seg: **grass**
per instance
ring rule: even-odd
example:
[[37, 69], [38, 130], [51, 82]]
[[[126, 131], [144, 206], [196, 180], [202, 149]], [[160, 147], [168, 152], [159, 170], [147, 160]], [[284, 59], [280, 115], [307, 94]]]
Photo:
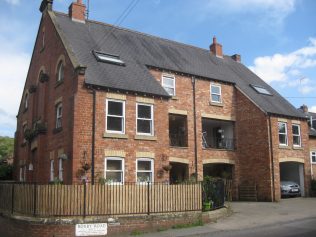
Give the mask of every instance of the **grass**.
[[138, 230], [133, 230], [135, 231], [132, 231], [130, 235], [134, 236], [138, 236], [143, 234], [146, 233]]
[[200, 219], [198, 219], [198, 220], [192, 223], [184, 224], [179, 224], [172, 226], [172, 229], [177, 229], [188, 228], [192, 227], [203, 226], [204, 224], [202, 220]]

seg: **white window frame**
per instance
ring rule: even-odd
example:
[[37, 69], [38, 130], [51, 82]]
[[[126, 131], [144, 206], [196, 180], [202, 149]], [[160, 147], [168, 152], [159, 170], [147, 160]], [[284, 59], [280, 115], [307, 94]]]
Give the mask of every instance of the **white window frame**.
[[63, 181], [63, 159], [59, 158], [58, 163], [58, 179], [61, 181]]
[[60, 82], [64, 80], [64, 66], [63, 61], [61, 61], [58, 63], [57, 70], [57, 82]]
[[[171, 96], [176, 96], [176, 80], [174, 75], [163, 74], [162, 77], [162, 86], [165, 88], [171, 89], [175, 92], [173, 94], [169, 94], [169, 93], [166, 89], [166, 92]], [[166, 78], [173, 80], [173, 87], [171, 87], [167, 85], [163, 84], [166, 82], [164, 82]]]
[[[151, 179], [150, 183], [154, 183], [154, 160], [151, 158], [137, 158], [136, 160], [136, 182], [139, 184], [147, 184], [147, 182], [140, 182], [137, 180], [138, 178], [138, 172], [152, 173], [151, 174]], [[149, 161], [151, 166], [151, 170], [149, 171], [139, 171], [138, 168], [138, 161]]]
[[54, 160], [50, 160], [50, 180], [51, 182], [54, 181]]
[[[293, 142], [293, 146], [297, 147], [301, 147], [301, 132], [300, 125], [298, 124], [292, 124], [292, 127], [295, 126], [299, 127], [298, 128], [298, 134], [294, 134], [293, 132], [293, 128], [292, 128]], [[299, 144], [294, 144], [294, 137], [299, 137]]]
[[[316, 151], [311, 151], [310, 154], [311, 160], [311, 164], [316, 164]], [[313, 161], [313, 156], [315, 159], [315, 161]]]
[[[278, 137], [279, 139], [279, 135], [285, 135], [286, 141], [286, 143], [280, 143], [280, 138], [279, 141], [279, 145], [282, 146], [288, 146], [288, 138], [287, 123], [285, 122], [278, 122]], [[284, 124], [285, 126], [285, 133], [280, 133], [279, 130], [279, 124]]]
[[[57, 128], [57, 129], [62, 127], [62, 121], [63, 107], [62, 103], [58, 103], [56, 106], [56, 121], [55, 128]], [[61, 107], [61, 111], [60, 109]]]
[[[212, 83], [210, 85], [210, 93], [211, 101], [212, 103], [216, 103], [221, 104], [222, 102], [222, 94], [221, 85]], [[212, 87], [216, 87], [219, 88], [219, 93], [213, 93], [212, 91]], [[219, 101], [213, 100], [213, 99], [212, 95], [216, 95], [219, 96]]]
[[[106, 120], [105, 125], [106, 133], [110, 133], [125, 134], [125, 101], [123, 100], [107, 99], [106, 100]], [[122, 118], [123, 120], [122, 131], [108, 130], [108, 117]], [[109, 115], [108, 111], [109, 105], [108, 107], [108, 102], [113, 102], [122, 103], [123, 110], [123, 114], [122, 116], [114, 115]]]
[[25, 182], [26, 180], [26, 166], [21, 166], [20, 168], [19, 181], [21, 182]]
[[[121, 182], [107, 182], [107, 184], [114, 185], [118, 185], [118, 184], [122, 185], [124, 184], [125, 174], [125, 162], [124, 158], [118, 157], [106, 157], [104, 161], [104, 178], [107, 179], [106, 174], [108, 171], [111, 172], [120, 172], [118, 171], [122, 172], [121, 177], [122, 178]], [[107, 167], [107, 160], [117, 160], [121, 161], [122, 170], [108, 170]]]
[[[154, 115], [153, 104], [140, 103], [136, 103], [136, 133], [137, 135], [154, 136]], [[151, 129], [150, 133], [144, 133], [138, 132], [138, 120], [144, 120], [151, 121]], [[139, 118], [138, 115], [138, 105], [151, 107], [151, 117], [150, 119], [144, 118]]]

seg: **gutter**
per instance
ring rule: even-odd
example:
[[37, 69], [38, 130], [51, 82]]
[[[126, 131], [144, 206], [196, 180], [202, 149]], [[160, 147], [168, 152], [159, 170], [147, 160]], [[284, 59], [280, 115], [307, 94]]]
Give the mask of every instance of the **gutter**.
[[94, 185], [95, 180], [95, 134], [96, 116], [96, 91], [94, 88], [92, 92], [93, 94], [93, 108], [92, 125], [92, 137], [91, 158], [91, 184]]
[[198, 166], [197, 148], [197, 136], [196, 119], [196, 94], [196, 90], [195, 85], [196, 81], [194, 76], [193, 75], [191, 79], [193, 91], [193, 105], [194, 127], [194, 147], [195, 165], [195, 177], [197, 182], [198, 180], [198, 169], [197, 164]]

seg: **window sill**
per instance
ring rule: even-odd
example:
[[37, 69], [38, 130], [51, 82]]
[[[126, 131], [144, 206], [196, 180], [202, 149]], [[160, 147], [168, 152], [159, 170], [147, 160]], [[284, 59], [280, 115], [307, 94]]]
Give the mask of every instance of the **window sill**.
[[61, 127], [57, 128], [54, 128], [53, 130], [53, 134], [56, 134], [62, 131], [64, 129]]
[[301, 146], [293, 146], [293, 149], [296, 150], [303, 150], [303, 147]]
[[143, 140], [156, 141], [157, 139], [157, 137], [156, 136], [144, 135], [135, 135], [134, 139], [137, 140]]
[[232, 149], [218, 148], [213, 148], [210, 147], [206, 148], [202, 148], [202, 150], [208, 150], [223, 151], [234, 152], [238, 149]]
[[124, 139], [128, 139], [128, 135], [124, 134], [110, 133], [106, 133], [106, 132], [103, 134], [103, 138], [113, 138]]
[[279, 149], [292, 149], [287, 145], [279, 145]]
[[214, 106], [223, 107], [224, 106], [222, 102], [220, 103], [210, 101], [209, 104], [209, 105]]
[[62, 83], [63, 85], [64, 80], [59, 80], [61, 81], [56, 81], [55, 88], [59, 87]]
[[180, 99], [176, 96], [172, 96], [171, 99], [173, 100], [177, 100]]

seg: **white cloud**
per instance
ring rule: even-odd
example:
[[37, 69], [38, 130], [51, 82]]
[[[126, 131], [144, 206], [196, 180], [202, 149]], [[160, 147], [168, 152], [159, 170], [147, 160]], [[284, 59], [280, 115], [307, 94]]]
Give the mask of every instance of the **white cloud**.
[[316, 113], [316, 105], [309, 108], [310, 113], [311, 112], [312, 112]]
[[16, 5], [20, 4], [20, 0], [5, 0], [5, 2], [7, 2], [9, 4]]
[[[251, 69], [251, 70], [264, 80], [269, 83], [274, 81], [279, 82], [287, 82], [288, 86], [295, 85], [299, 85], [299, 81], [303, 86], [302, 82], [306, 86], [301, 88], [301, 92], [305, 94], [315, 90], [315, 86], [311, 86], [311, 84], [316, 82], [308, 78], [308, 81], [303, 75], [305, 69], [316, 67], [316, 39], [310, 38], [309, 40], [310, 44], [293, 52], [286, 54], [275, 54], [271, 56], [267, 56], [259, 57], [254, 60], [254, 65], [248, 67]], [[311, 88], [307, 88], [309, 85]]]
[[223, 0], [219, 1], [213, 0], [208, 0], [207, 8], [214, 11], [212, 13], [216, 12], [221, 14], [226, 13], [240, 13], [255, 14], [256, 16], [260, 15], [261, 26], [268, 24], [274, 26], [282, 24], [284, 19], [291, 13], [295, 11], [295, 7], [298, 0], [276, 0], [278, 1], [272, 0]]

